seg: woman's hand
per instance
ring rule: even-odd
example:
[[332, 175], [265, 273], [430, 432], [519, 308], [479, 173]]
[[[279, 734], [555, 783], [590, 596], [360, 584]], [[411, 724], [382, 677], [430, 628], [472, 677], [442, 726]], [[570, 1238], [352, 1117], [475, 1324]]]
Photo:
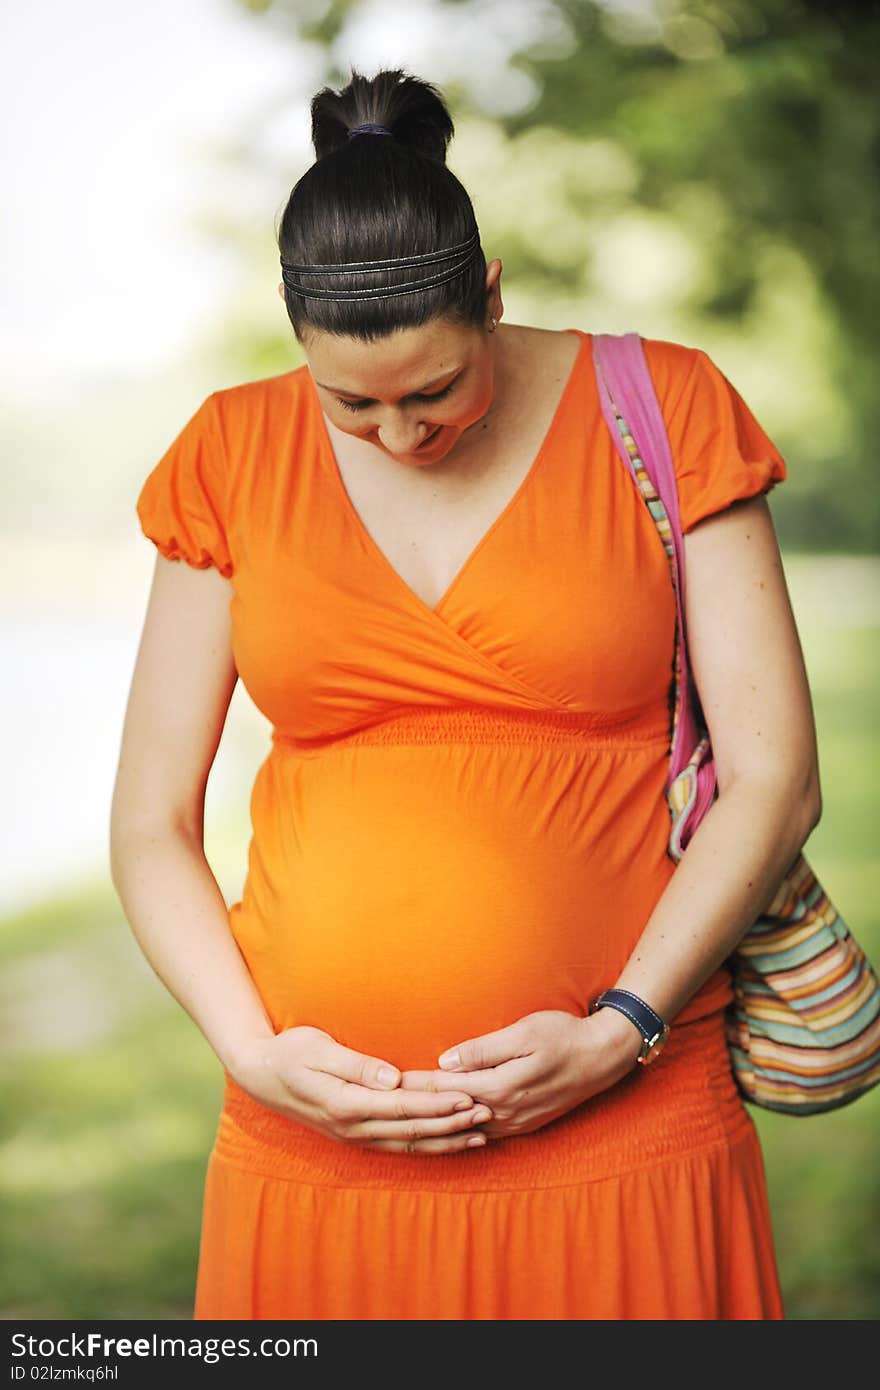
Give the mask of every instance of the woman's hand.
[[485, 1107], [476, 1106], [468, 1092], [441, 1073], [443, 1090], [432, 1086], [401, 1088], [401, 1072], [389, 1063], [342, 1046], [329, 1033], [311, 1026], [296, 1026], [271, 1037], [256, 1039], [239, 1055], [230, 1071], [234, 1081], [262, 1104], [338, 1142], [382, 1151], [427, 1154], [448, 1153], [485, 1144], [485, 1137], [474, 1132], [474, 1126], [491, 1114]]
[[613, 1085], [634, 1068], [643, 1041], [636, 1028], [619, 1012], [608, 1007], [585, 1019], [562, 1011], [549, 1010], [533, 1013], [502, 1029], [460, 1043], [440, 1057], [441, 1071], [404, 1071], [402, 1085], [417, 1093], [449, 1086], [457, 1095], [459, 1087], [491, 1108], [493, 1119], [480, 1127], [491, 1139], [527, 1134], [561, 1116], [585, 1100]]

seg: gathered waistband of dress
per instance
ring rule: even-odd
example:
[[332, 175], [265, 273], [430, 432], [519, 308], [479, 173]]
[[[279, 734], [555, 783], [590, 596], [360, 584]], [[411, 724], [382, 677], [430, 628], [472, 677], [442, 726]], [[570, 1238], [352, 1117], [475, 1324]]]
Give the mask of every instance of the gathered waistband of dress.
[[614, 1087], [532, 1133], [488, 1143], [484, 1149], [438, 1155], [400, 1153], [349, 1145], [327, 1137], [258, 1103], [227, 1075], [225, 1095], [214, 1146], [217, 1159], [256, 1174], [323, 1187], [368, 1187], [469, 1191], [563, 1186], [621, 1176], [629, 1171], [725, 1146], [746, 1134], [752, 1124], [733, 1082], [721, 1011], [674, 1028], [663, 1054], [654, 1068], [637, 1068]]
[[272, 743], [304, 752], [367, 745], [453, 743], [515, 744], [520, 743], [626, 746], [669, 746], [670, 732], [666, 710], [613, 713], [578, 711], [499, 709], [474, 705], [414, 706], [399, 709], [385, 719], [344, 732], [308, 738], [273, 730]]

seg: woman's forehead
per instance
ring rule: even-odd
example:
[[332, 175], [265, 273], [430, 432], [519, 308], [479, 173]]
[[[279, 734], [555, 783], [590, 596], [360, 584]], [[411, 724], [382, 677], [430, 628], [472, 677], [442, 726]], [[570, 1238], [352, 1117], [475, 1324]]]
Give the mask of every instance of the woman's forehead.
[[448, 320], [434, 319], [423, 325], [401, 329], [370, 343], [345, 335], [312, 332], [304, 343], [310, 369], [317, 383], [348, 394], [372, 396], [380, 392], [406, 394], [422, 390], [432, 383], [439, 384], [470, 363], [483, 337], [470, 326], [455, 324]]

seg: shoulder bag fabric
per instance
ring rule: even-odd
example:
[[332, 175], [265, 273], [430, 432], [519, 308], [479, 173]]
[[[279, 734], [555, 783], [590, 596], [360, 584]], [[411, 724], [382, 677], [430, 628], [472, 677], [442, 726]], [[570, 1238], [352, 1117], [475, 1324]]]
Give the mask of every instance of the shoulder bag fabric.
[[[801, 852], [785, 874], [776, 894], [728, 959], [735, 996], [726, 1016], [726, 1032], [734, 1077], [745, 1099], [763, 1108], [802, 1116], [846, 1106], [880, 1081], [880, 985], [868, 960]], [[638, 333], [593, 335], [593, 355], [602, 410], [617, 449], [648, 508], [667, 553], [676, 600], [676, 637], [673, 667], [674, 693], [670, 762], [666, 791], [671, 820], [668, 853], [678, 863], [695, 831], [718, 793], [710, 739], [689, 668], [684, 613], [686, 574], [676, 478], [666, 427]]]

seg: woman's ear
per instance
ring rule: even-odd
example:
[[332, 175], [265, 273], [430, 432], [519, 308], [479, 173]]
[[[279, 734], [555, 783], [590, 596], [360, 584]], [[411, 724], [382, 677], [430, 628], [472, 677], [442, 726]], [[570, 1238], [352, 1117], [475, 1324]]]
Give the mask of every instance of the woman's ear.
[[504, 312], [500, 286], [500, 280], [503, 264], [500, 258], [495, 258], [488, 263], [485, 282], [487, 294], [487, 313], [497, 321], [501, 321]]
[[278, 291], [279, 295], [283, 302], [285, 301], [285, 288], [283, 280], [278, 286]]

